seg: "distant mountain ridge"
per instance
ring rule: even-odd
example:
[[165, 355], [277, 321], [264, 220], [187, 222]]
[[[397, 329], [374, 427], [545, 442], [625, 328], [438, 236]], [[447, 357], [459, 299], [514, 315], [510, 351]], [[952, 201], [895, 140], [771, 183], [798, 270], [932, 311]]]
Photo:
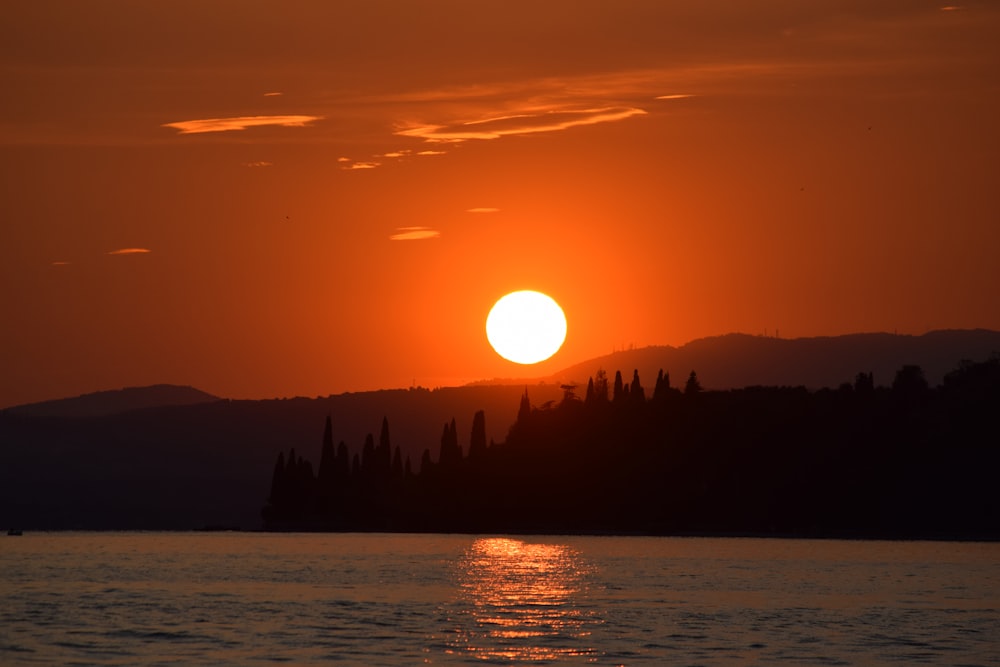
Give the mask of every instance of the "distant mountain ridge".
[[8, 408], [11, 413], [42, 417], [101, 417], [141, 409], [202, 404], [220, 400], [220, 398], [190, 386], [181, 386], [164, 384], [142, 387], [131, 387], [115, 390], [100, 391], [69, 398], [58, 399]]
[[682, 386], [691, 371], [695, 371], [704, 388], [720, 390], [758, 385], [771, 386], [804, 386], [810, 389], [835, 388], [845, 382], [852, 382], [859, 372], [873, 373], [875, 385], [890, 386], [898, 369], [905, 365], [920, 365], [931, 386], [935, 386], [964, 359], [982, 361], [1000, 352], [1000, 332], [981, 329], [969, 330], [939, 330], [916, 336], [885, 333], [866, 333], [835, 336], [788, 339], [734, 333], [694, 340], [680, 347], [654, 346], [617, 352], [571, 366], [543, 380], [548, 382], [585, 384], [601, 368], [612, 377], [620, 369], [626, 382], [631, 379], [633, 370], [638, 370], [643, 385], [650, 386], [661, 368], [670, 375], [672, 386]]
[[[858, 372], [873, 373], [876, 385], [890, 385], [897, 369], [907, 364], [921, 365], [930, 384], [934, 386], [963, 359], [981, 361], [1000, 352], [1000, 332], [983, 329], [938, 330], [919, 335], [904, 335], [885, 333], [865, 333], [791, 339], [736, 333], [700, 338], [680, 346], [651, 346], [615, 352], [572, 365], [550, 376], [527, 379], [493, 379], [474, 382], [465, 386], [560, 384], [584, 385], [601, 368], [611, 376], [618, 370], [630, 381], [633, 370], [637, 370], [644, 385], [650, 385], [661, 368], [670, 375], [673, 386], [683, 384], [691, 370], [696, 371], [704, 388], [720, 390], [758, 385], [771, 386], [804, 386], [811, 389], [832, 388], [853, 380]], [[203, 404], [223, 399], [190, 386], [158, 384], [104, 391], [6, 408], [12, 413], [33, 416], [62, 417], [94, 417], [111, 415], [138, 409]]]

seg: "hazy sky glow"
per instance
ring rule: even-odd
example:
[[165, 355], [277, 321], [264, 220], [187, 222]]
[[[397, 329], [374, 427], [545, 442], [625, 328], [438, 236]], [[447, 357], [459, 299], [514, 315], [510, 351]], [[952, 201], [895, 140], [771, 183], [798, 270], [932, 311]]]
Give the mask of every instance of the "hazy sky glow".
[[[98, 3], [43, 0], [9, 6], [0, 27], [0, 136], [3, 326], [0, 335], [0, 406], [133, 385], [176, 382], [234, 398], [304, 395], [542, 375], [626, 345], [672, 344], [734, 331], [795, 337], [871, 331], [918, 333], [941, 328], [1000, 328], [1000, 186], [1000, 5], [983, 1], [953, 6], [911, 0], [786, 2], [556, 0], [552, 2], [374, 1], [272, 3], [108, 0]], [[565, 308], [569, 330], [561, 352], [537, 367], [519, 367], [496, 356], [484, 336], [485, 316], [500, 295], [522, 288], [547, 292]]]

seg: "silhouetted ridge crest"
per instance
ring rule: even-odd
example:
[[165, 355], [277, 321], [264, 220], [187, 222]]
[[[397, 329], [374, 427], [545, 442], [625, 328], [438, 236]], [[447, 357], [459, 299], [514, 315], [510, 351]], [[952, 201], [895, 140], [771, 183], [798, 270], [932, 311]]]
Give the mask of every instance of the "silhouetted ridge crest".
[[803, 386], [813, 389], [833, 387], [851, 378], [860, 370], [873, 373], [877, 382], [888, 383], [897, 369], [906, 364], [921, 365], [930, 384], [937, 386], [959, 359], [983, 359], [1000, 350], [1000, 332], [977, 329], [934, 331], [918, 336], [883, 333], [866, 333], [790, 339], [735, 333], [698, 339], [679, 347], [655, 346], [620, 351], [568, 367], [546, 380], [554, 383], [571, 381], [583, 385], [596, 368], [637, 369], [642, 378], [654, 378], [659, 369], [668, 369], [682, 379], [690, 369], [696, 369], [709, 389], [729, 389], [753, 385], [776, 386]]
[[9, 409], [12, 413], [43, 417], [96, 417], [117, 414], [133, 410], [163, 407], [193, 405], [218, 401], [217, 397], [192, 387], [162, 384], [143, 387], [134, 387], [96, 392], [73, 397], [13, 407]]

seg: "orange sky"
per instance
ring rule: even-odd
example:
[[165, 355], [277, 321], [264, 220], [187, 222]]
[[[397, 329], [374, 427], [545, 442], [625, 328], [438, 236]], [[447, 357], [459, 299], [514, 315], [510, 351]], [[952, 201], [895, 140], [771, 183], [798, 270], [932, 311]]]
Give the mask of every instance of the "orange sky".
[[[493, 377], [539, 376], [628, 345], [683, 344], [695, 338], [737, 331], [795, 337], [869, 331], [919, 333], [938, 328], [1000, 328], [1000, 4], [979, 1], [952, 7], [921, 1], [713, 2], [556, 0], [547, 2], [331, 1], [15, 2], [0, 21], [0, 272], [0, 407], [92, 391], [162, 382], [188, 384], [234, 399], [316, 395], [418, 384], [435, 386]], [[564, 306], [570, 329], [564, 348], [550, 361], [527, 369], [499, 358], [487, 344], [483, 322], [492, 303], [508, 291], [528, 288], [548, 292]]]

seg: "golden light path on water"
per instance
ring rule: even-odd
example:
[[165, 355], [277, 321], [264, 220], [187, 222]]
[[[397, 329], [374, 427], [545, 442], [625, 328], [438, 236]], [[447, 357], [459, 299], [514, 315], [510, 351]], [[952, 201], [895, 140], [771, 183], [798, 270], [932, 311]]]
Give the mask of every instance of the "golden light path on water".
[[596, 657], [597, 651], [589, 642], [592, 627], [602, 622], [586, 604], [588, 568], [575, 550], [565, 545], [528, 543], [511, 538], [480, 538], [468, 548], [460, 562], [460, 587], [465, 618], [459, 619], [461, 625], [454, 643], [455, 652], [469, 653], [481, 660], [513, 662], [550, 660], [571, 657]]

